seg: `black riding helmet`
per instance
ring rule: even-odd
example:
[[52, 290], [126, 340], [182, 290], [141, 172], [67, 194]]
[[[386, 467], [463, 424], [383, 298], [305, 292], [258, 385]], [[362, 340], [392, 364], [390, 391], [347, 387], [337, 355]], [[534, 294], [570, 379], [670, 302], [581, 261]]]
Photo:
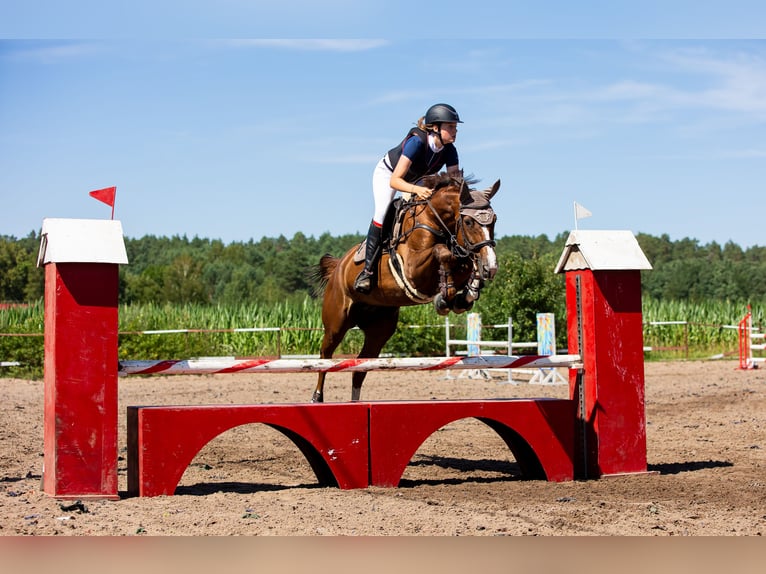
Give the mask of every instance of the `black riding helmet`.
[[425, 115], [425, 124], [434, 124], [446, 122], [449, 123], [463, 123], [460, 119], [456, 110], [451, 105], [440, 103], [432, 106], [428, 109]]

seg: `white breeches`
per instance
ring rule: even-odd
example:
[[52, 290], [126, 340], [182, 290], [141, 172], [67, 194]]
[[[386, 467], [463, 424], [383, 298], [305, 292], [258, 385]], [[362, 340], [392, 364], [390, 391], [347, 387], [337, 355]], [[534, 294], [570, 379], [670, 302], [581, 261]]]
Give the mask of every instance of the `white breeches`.
[[374, 211], [373, 220], [377, 225], [382, 225], [387, 210], [396, 192], [390, 185], [390, 180], [393, 172], [388, 168], [384, 160], [385, 157], [379, 161], [374, 170], [373, 175], [372, 182], [374, 202]]

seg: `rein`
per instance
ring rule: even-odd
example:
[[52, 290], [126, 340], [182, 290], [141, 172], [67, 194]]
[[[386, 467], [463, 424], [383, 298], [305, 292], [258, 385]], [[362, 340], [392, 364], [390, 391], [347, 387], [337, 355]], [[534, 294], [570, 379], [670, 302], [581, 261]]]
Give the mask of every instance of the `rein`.
[[[460, 212], [456, 222], [459, 229], [463, 231], [464, 245], [461, 245], [457, 238], [457, 232], [453, 233], [441, 217], [429, 199], [422, 200], [420, 199], [410, 202], [413, 207], [427, 205], [440, 225], [441, 230], [421, 222], [416, 222], [411, 229], [406, 232], [402, 237], [405, 238], [418, 229], [422, 229], [427, 231], [439, 239], [444, 241], [447, 246], [454, 257], [463, 259], [469, 258], [477, 253], [486, 246], [495, 247], [496, 242], [491, 239], [476, 243], [472, 243], [468, 238], [464, 225], [464, 214]], [[465, 185], [464, 181], [461, 185]]]
[[[441, 217], [433, 206], [429, 198], [424, 201], [428, 206], [442, 227], [447, 236], [446, 241], [452, 255], [458, 258], [466, 258], [470, 256], [470, 252], [466, 248], [459, 244], [456, 235], [452, 233]], [[459, 216], [458, 221], [458, 225], [462, 225], [462, 216]], [[444, 237], [443, 233], [438, 236]]]
[[[495, 266], [486, 267], [479, 254], [486, 247], [495, 248], [496, 242], [491, 237], [491, 229], [496, 217], [488, 202], [496, 190], [497, 185], [486, 192], [466, 191], [467, 182], [463, 179], [456, 198], [451, 195], [455, 190], [438, 186], [430, 198], [410, 200], [401, 206], [394, 226], [400, 226], [389, 244], [389, 268], [398, 286], [410, 300], [417, 304], [433, 300], [438, 313], [444, 315], [454, 306], [466, 311], [478, 297], [484, 282], [494, 275]], [[412, 233], [418, 229], [426, 231], [435, 239], [437, 244], [446, 247], [453, 262], [445, 260], [443, 252], [439, 254], [439, 274], [438, 293], [434, 295], [419, 293], [415, 285], [404, 271], [404, 263], [397, 247], [403, 242], [407, 242]], [[435, 205], [436, 194], [442, 190], [450, 194], [446, 198], [446, 205], [438, 207], [446, 209], [444, 219]], [[455, 284], [453, 275], [457, 270], [466, 274], [467, 282], [459, 286]], [[469, 227], [472, 234], [479, 234], [478, 241], [473, 243], [468, 233]], [[422, 221], [417, 219], [428, 219], [425, 205], [436, 220]], [[455, 231], [444, 221], [448, 217]], [[472, 227], [474, 222], [481, 230]], [[402, 230], [410, 224], [409, 230]], [[457, 199], [458, 207], [453, 203]]]
[[[446, 242], [453, 256], [460, 258], [467, 258], [477, 253], [486, 246], [495, 247], [496, 243], [493, 239], [473, 243], [469, 240], [464, 225], [464, 215], [459, 210], [459, 215], [457, 221], [457, 225], [463, 232], [465, 246], [458, 242], [457, 235], [451, 232], [431, 203], [430, 199], [422, 200], [430, 209], [446, 233]], [[426, 229], [433, 232], [438, 237], [445, 238], [445, 234], [432, 229], [428, 226], [421, 224], [416, 224], [413, 229], [418, 227]], [[462, 185], [466, 185], [464, 181]]]

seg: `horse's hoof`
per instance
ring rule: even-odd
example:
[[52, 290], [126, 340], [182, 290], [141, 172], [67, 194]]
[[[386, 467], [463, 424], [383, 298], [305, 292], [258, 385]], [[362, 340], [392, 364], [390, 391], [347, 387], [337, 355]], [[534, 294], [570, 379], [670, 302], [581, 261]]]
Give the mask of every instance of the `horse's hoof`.
[[316, 391], [315, 391], [312, 396], [311, 402], [314, 403], [323, 403], [323, 394]]
[[464, 307], [462, 306], [455, 305], [452, 310], [455, 314], [461, 314], [467, 311], [470, 311], [473, 307], [473, 302], [471, 302]]
[[438, 315], [443, 316], [448, 315], [450, 310], [448, 303], [444, 299], [440, 293], [434, 299], [433, 303], [436, 311]]
[[475, 300], [478, 300], [478, 291], [475, 296], [469, 300], [469, 295], [462, 290], [455, 298], [453, 304], [453, 309], [452, 309], [455, 314], [461, 314], [472, 309], [474, 305]]

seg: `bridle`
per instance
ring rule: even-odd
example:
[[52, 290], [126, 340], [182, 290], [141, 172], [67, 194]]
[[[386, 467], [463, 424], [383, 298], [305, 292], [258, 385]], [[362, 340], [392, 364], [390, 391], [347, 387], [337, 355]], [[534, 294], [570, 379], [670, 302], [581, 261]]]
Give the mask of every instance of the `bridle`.
[[[468, 265], [471, 270], [460, 297], [464, 305], [469, 305], [479, 297], [479, 292], [485, 281], [494, 275], [494, 264], [487, 267], [480, 253], [485, 247], [495, 248], [496, 242], [492, 237], [491, 228], [497, 218], [487, 199], [474, 196], [469, 204], [463, 204], [461, 200], [465, 197], [466, 183], [463, 179], [457, 192], [460, 202], [455, 219], [454, 232], [446, 223], [432, 201], [438, 192], [447, 188], [438, 187], [431, 198], [410, 201], [406, 217], [413, 220], [411, 227], [396, 237], [390, 246], [393, 253], [400, 242], [405, 241], [417, 228], [426, 231], [436, 238], [437, 242], [446, 246], [453, 258], [460, 262], [460, 266]], [[439, 288], [441, 300], [446, 301], [452, 281], [449, 277], [449, 270], [442, 265], [439, 269]], [[466, 222], [469, 218], [474, 221], [486, 232], [479, 242], [470, 241]], [[417, 221], [419, 216], [427, 209], [433, 214], [433, 219], [428, 222]], [[487, 254], [490, 262], [494, 260], [494, 252]], [[391, 262], [397, 260], [392, 256]]]
[[[496, 241], [492, 238], [475, 243], [469, 239], [465, 226], [465, 219], [470, 217], [485, 229], [496, 221], [496, 216], [491, 207], [480, 209], [469, 208], [461, 206], [456, 223], [456, 229], [454, 234], [434, 206], [430, 198], [423, 200], [410, 201], [412, 207], [427, 206], [439, 224], [439, 228], [420, 222], [416, 221], [412, 227], [401, 236], [397, 242], [404, 240], [417, 229], [421, 229], [430, 233], [445, 243], [454, 257], [461, 259], [471, 258], [480, 252], [483, 248], [488, 246], [492, 248], [496, 247]], [[482, 223], [479, 219], [488, 219], [489, 223]], [[458, 240], [458, 235], [462, 235], [463, 243]], [[466, 184], [464, 180], [461, 184], [461, 191]], [[468, 215], [467, 211], [476, 212]], [[446, 188], [439, 188], [436, 192], [440, 190]]]
[[[442, 229], [438, 230], [424, 224], [416, 223], [412, 230], [417, 228], [426, 229], [441, 239], [444, 239], [453, 256], [462, 259], [472, 257], [479, 253], [486, 246], [493, 248], [497, 245], [493, 238], [474, 243], [469, 239], [465, 227], [465, 218], [469, 217], [478, 223], [482, 228], [487, 228], [496, 221], [496, 216], [491, 207], [476, 209], [460, 207], [456, 224], [456, 230], [453, 234], [432, 204], [430, 199], [422, 200], [416, 203], [423, 203], [427, 205], [439, 223]], [[483, 219], [488, 219], [489, 223], [483, 223], [476, 217], [467, 213], [470, 209]], [[459, 233], [463, 238], [462, 246], [457, 237]], [[466, 183], [462, 180], [460, 192], [464, 189]]]
[[466, 232], [464, 223], [465, 217], [472, 217], [480, 225], [484, 228], [489, 227], [496, 219], [493, 212], [492, 216], [492, 220], [490, 224], [483, 224], [479, 222], [471, 216], [461, 213], [458, 221], [458, 225], [462, 234], [465, 246], [459, 246], [470, 254], [475, 254], [481, 251], [483, 248], [488, 246], [494, 249], [496, 245], [496, 241], [491, 238], [475, 243], [471, 242]]

